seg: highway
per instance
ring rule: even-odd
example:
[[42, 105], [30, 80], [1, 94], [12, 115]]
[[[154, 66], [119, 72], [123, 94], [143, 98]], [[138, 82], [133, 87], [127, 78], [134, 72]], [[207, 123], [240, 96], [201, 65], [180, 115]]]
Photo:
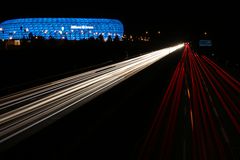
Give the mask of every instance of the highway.
[[240, 158], [240, 107], [240, 83], [227, 73], [210, 59], [203, 55], [199, 55], [191, 50], [189, 44], [186, 44], [181, 59], [178, 64], [167, 88], [160, 105], [157, 110], [152, 122], [149, 124], [150, 128], [139, 153], [139, 159], [177, 159], [206, 160], [210, 159], [229, 160], [235, 160]]
[[174, 46], [150, 53], [121, 62], [100, 68], [77, 75], [53, 82], [23, 91], [7, 96], [0, 98], [0, 141], [1, 149], [4, 148], [6, 143], [17, 136], [21, 136], [24, 131], [30, 130], [36, 126], [45, 122], [49, 123], [56, 120], [82, 105], [116, 85], [151, 65], [171, 53], [183, 47], [185, 45], [182, 44]]
[[[184, 48], [162, 58], [158, 57], [158, 61], [151, 61], [152, 65], [144, 69], [144, 67], [136, 71], [127, 69], [127, 75], [132, 73], [131, 78], [126, 78], [121, 71], [125, 71], [124, 67], [130, 60], [111, 65], [41, 86], [11, 96], [3, 97], [1, 101], [2, 107], [1, 113], [5, 114], [17, 109], [21, 105], [25, 106], [36, 101], [55, 94], [62, 91], [71, 87], [94, 79], [96, 73], [98, 78], [102, 76], [101, 83], [108, 83], [110, 79], [103, 76], [107, 73], [118, 70], [114, 75], [121, 74], [124, 78], [124, 82], [120, 83], [112, 76], [113, 80], [113, 85], [118, 84], [118, 85], [101, 95], [96, 94], [86, 98], [79, 102], [76, 106], [72, 105], [70, 108], [77, 110], [65, 116], [9, 149], [3, 156], [6, 159], [15, 159], [20, 157], [26, 159], [33, 159], [37, 155], [42, 159], [57, 159], [61, 158], [68, 159], [94, 159], [98, 158], [113, 159], [149, 159], [206, 160], [210, 159], [229, 160], [238, 160], [240, 157], [240, 108], [240, 83], [210, 59], [204, 55], [193, 52], [188, 43], [185, 43]], [[93, 82], [88, 89], [91, 90], [93, 86], [99, 82]], [[68, 84], [65, 80], [69, 80], [73, 84]], [[83, 92], [76, 92], [78, 97]], [[14, 136], [8, 140], [17, 138], [19, 136]], [[58, 103], [66, 103], [59, 99]], [[76, 94], [69, 94], [70, 98]], [[52, 121], [50, 117], [46, 122]], [[61, 112], [66, 114], [68, 110]], [[87, 91], [83, 88], [79, 90]], [[32, 132], [32, 128], [27, 131]], [[99, 94], [104, 92], [100, 90]], [[49, 88], [51, 92], [47, 92]], [[6, 144], [7, 140], [2, 144]], [[57, 102], [56, 105], [60, 106]]]

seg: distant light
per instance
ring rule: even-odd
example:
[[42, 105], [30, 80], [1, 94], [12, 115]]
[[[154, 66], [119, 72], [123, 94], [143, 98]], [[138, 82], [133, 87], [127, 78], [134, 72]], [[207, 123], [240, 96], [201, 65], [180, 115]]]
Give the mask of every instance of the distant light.
[[160, 34], [160, 31], [156, 32], [159, 34]]
[[14, 45], [16, 46], [20, 46], [20, 40], [14, 40]]
[[61, 27], [62, 32], [64, 29], [64, 27]]
[[148, 34], [148, 31], [144, 32], [147, 34]]
[[213, 53], [210, 55], [215, 56], [215, 54]]
[[3, 31], [3, 28], [0, 28], [0, 31]]
[[14, 37], [10, 36], [9, 39], [12, 40], [13, 38]]
[[190, 99], [191, 96], [189, 95], [191, 95], [188, 87], [187, 90], [188, 98]]
[[62, 31], [59, 31], [60, 34], [62, 34]]
[[44, 33], [46, 34], [48, 31], [49, 30], [45, 30]]
[[17, 33], [15, 32], [17, 31], [13, 31], [13, 34]]
[[204, 32], [204, 35], [207, 35], [207, 32]]
[[29, 29], [28, 28], [24, 29], [27, 31], [25, 32], [29, 32]]

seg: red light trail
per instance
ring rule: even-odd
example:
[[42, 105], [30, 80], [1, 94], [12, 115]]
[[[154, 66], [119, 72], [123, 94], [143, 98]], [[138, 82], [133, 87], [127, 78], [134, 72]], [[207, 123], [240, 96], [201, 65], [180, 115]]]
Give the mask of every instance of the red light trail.
[[217, 159], [221, 160], [230, 159], [234, 159], [233, 149], [235, 144], [234, 136], [240, 138], [240, 83], [232, 77], [216, 64], [204, 55], [200, 56], [192, 51], [188, 43], [186, 44], [181, 58], [170, 81], [169, 85], [165, 93], [146, 137], [140, 151], [139, 159], [185, 159], [198, 160]]

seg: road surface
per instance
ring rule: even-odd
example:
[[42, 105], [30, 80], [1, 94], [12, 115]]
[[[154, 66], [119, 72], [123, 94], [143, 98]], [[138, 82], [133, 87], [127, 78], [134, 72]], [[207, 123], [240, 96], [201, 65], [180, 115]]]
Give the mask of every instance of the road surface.
[[139, 56], [125, 61], [110, 65], [84, 73], [47, 84], [4, 97], [0, 99], [0, 143], [1, 147], [5, 148], [7, 141], [20, 134], [23, 136], [23, 132], [32, 128], [33, 127], [45, 122], [49, 123], [55, 119], [66, 114], [90, 100], [123, 81], [142, 70], [178, 49], [182, 48], [183, 44], [171, 47]]

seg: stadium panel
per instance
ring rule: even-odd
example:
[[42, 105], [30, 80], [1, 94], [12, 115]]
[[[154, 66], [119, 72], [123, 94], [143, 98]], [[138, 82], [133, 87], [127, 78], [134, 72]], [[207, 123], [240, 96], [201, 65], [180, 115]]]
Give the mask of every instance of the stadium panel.
[[0, 38], [5, 40], [10, 39], [28, 39], [32, 37], [36, 37], [40, 36], [44, 38], [44, 39], [48, 39], [52, 38], [57, 39], [78, 40], [87, 39], [91, 37], [96, 38], [100, 37], [98, 36], [102, 34], [105, 40], [109, 36], [113, 37], [117, 36], [121, 39], [123, 35], [124, 31], [123, 24], [119, 20], [113, 19], [109, 19], [87, 18], [23, 18], [21, 19], [15, 19], [3, 21], [0, 25]]

